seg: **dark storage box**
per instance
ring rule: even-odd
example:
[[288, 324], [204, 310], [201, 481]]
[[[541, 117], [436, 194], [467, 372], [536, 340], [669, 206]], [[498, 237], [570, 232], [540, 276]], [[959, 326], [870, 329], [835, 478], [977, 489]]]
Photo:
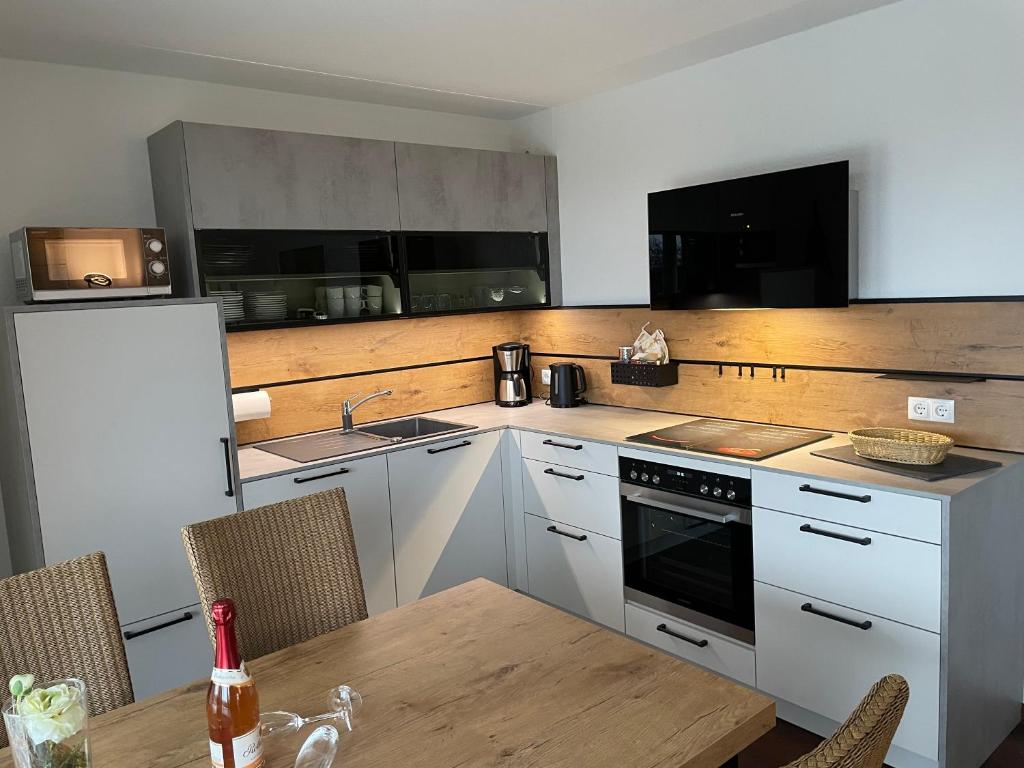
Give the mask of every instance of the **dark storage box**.
[[678, 363], [670, 363], [662, 365], [647, 363], [633, 363], [611, 362], [611, 380], [613, 384], [620, 384], [651, 387], [660, 387], [673, 385], [678, 383]]

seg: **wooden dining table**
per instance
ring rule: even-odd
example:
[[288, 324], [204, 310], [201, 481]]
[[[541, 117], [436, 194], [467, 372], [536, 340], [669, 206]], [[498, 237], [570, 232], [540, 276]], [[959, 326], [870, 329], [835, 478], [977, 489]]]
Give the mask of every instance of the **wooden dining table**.
[[[345, 682], [361, 693], [365, 702], [355, 715], [353, 731], [343, 733], [335, 765], [352, 768], [511, 766], [718, 768], [775, 726], [774, 702], [757, 692], [623, 636], [485, 580], [479, 579], [250, 662], [264, 711], [283, 710], [309, 715], [325, 712], [329, 689]], [[191, 768], [210, 765], [205, 712], [206, 679], [90, 719], [93, 765], [97, 768]], [[297, 734], [265, 739], [266, 768], [289, 768], [311, 725]], [[9, 750], [1, 750], [0, 768], [12, 766]]]

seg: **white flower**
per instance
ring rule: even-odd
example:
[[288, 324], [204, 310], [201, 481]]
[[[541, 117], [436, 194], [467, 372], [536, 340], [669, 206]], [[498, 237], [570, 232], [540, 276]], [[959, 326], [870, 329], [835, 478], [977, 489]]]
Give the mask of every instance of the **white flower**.
[[33, 690], [18, 702], [18, 713], [22, 718], [28, 736], [32, 743], [39, 744], [48, 741], [59, 743], [80, 731], [86, 723], [86, 714], [82, 701], [81, 690], [63, 683], [46, 689]]

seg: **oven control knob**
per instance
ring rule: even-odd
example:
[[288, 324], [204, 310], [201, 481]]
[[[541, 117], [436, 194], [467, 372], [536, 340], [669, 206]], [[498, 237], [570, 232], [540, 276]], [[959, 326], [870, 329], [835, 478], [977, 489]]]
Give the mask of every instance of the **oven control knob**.
[[721, 488], [716, 486], [713, 490], [713, 494], [717, 499], [717, 497], [721, 497], [723, 492]]
[[706, 484], [702, 484], [699, 489], [700, 493], [706, 495], [709, 493], [709, 488]]
[[656, 485], [660, 483], [660, 477], [657, 475], [653, 475], [651, 481], [652, 483]]
[[635, 480], [638, 478], [638, 472], [634, 469], [630, 471], [629, 475], [630, 479]]
[[641, 481], [646, 482], [649, 480], [649, 475], [645, 472], [641, 474]]
[[149, 263], [148, 269], [152, 275], [159, 276], [163, 275], [166, 271], [166, 264], [162, 261], [153, 261]]
[[727, 500], [731, 501], [735, 500], [736, 496], [736, 492], [733, 488], [726, 491], [726, 496]]
[[154, 239], [147, 242], [147, 246], [150, 251], [157, 254], [163, 250], [163, 243], [159, 240]]

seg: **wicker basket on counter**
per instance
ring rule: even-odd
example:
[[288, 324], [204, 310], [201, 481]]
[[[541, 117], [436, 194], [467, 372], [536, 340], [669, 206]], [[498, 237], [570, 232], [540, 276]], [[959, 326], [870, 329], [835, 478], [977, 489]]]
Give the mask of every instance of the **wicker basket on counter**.
[[856, 453], [861, 457], [895, 463], [921, 465], [933, 465], [941, 463], [954, 444], [953, 438], [938, 433], [898, 428], [870, 428], [855, 430], [848, 433]]

